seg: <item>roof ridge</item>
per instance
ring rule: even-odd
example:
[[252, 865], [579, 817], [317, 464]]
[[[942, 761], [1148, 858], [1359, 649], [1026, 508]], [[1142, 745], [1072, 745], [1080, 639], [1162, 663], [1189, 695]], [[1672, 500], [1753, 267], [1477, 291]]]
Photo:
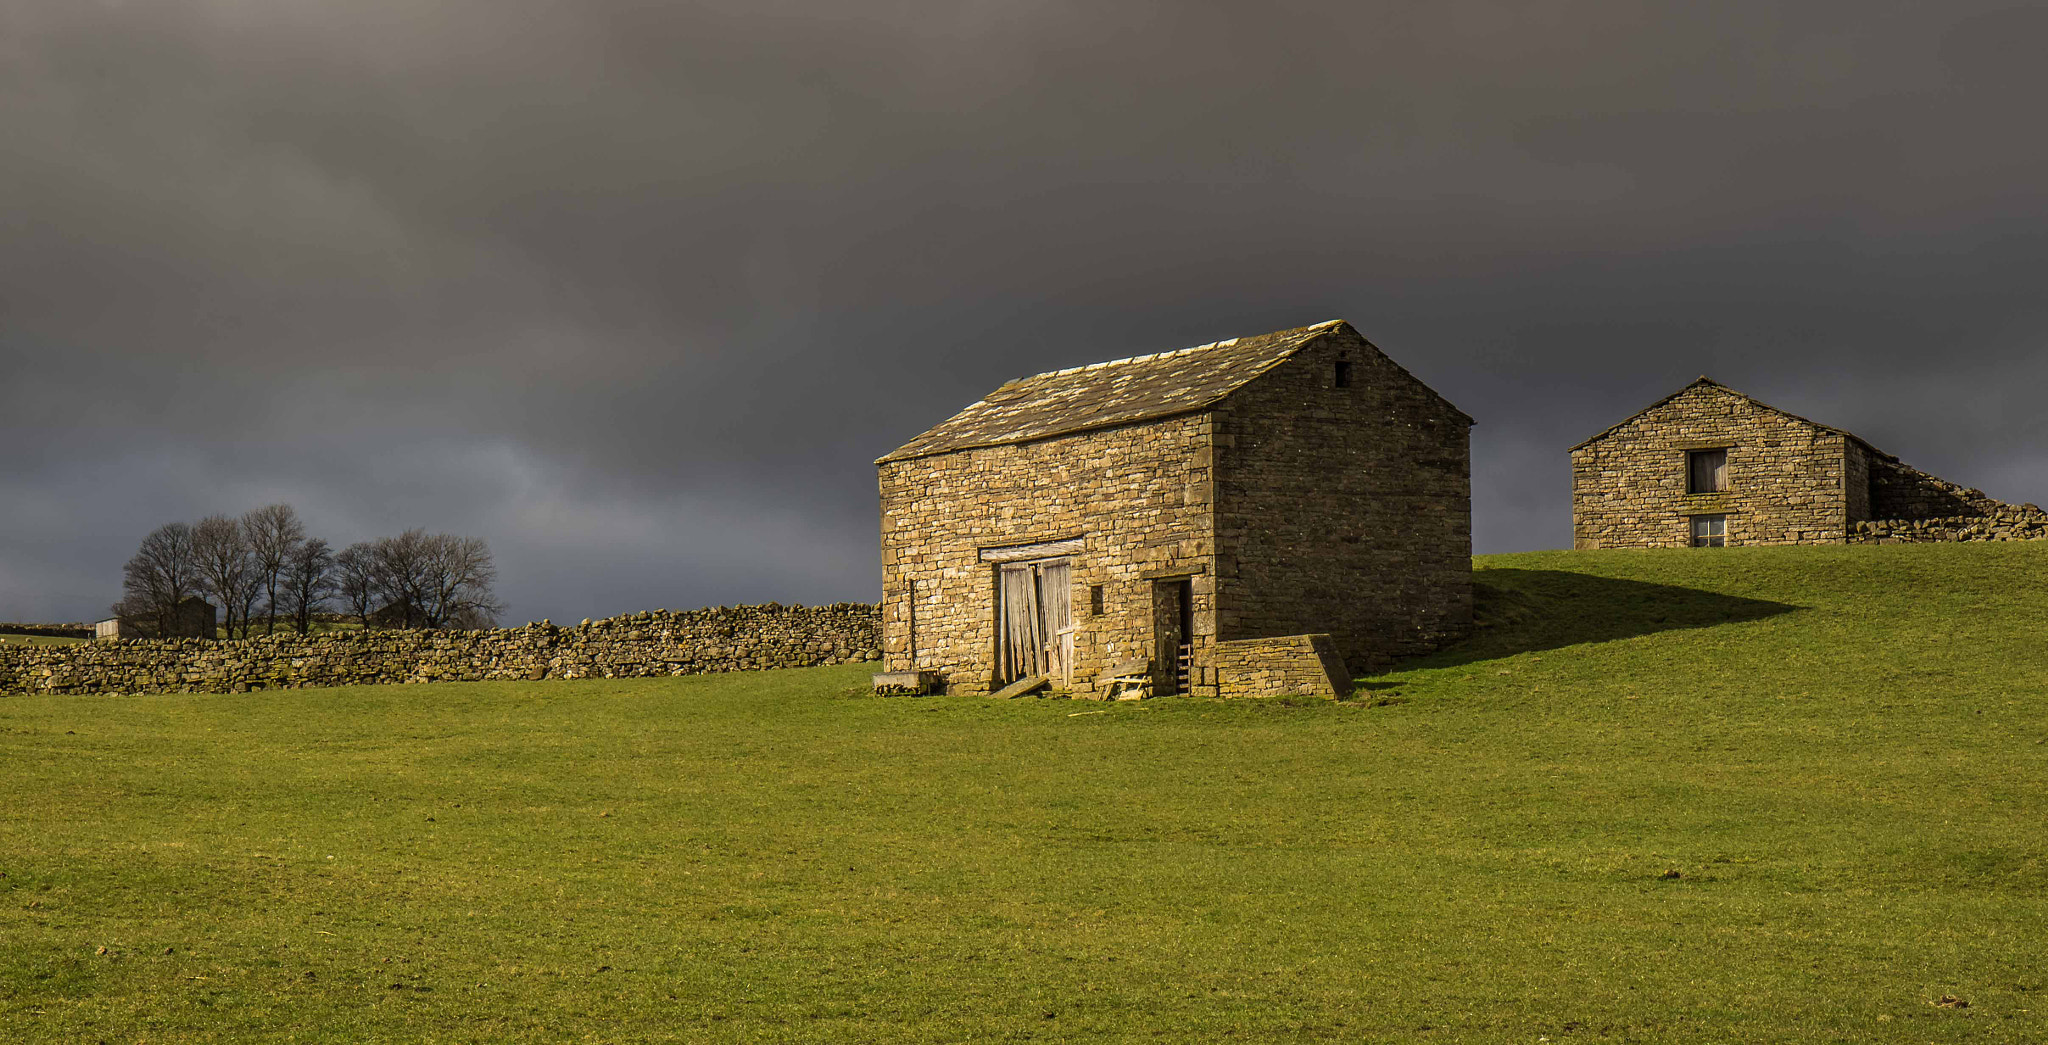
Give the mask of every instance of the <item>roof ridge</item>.
[[[899, 460], [1161, 418], [1206, 408], [1344, 323], [1338, 319], [1261, 334], [1235, 337], [1175, 350], [1142, 354], [1034, 374], [1009, 380], [877, 461]], [[1220, 353], [1214, 364], [1189, 362], [1207, 353]], [[1081, 389], [1095, 388], [1094, 397], [1077, 403]], [[1028, 416], [1035, 401], [1038, 417]], [[1165, 375], [1178, 376], [1162, 385]]]
[[1854, 433], [1801, 415], [1765, 402], [1735, 388], [1702, 375], [1684, 386], [1621, 419], [1612, 425], [1570, 447], [1574, 451], [1603, 439], [1644, 414], [1668, 403], [1689, 391], [1704, 386], [1714, 388], [1743, 400], [1755, 406], [1803, 424], [1853, 440], [1868, 450], [1888, 458], [1897, 459]]
[[1235, 346], [1248, 337], [1271, 337], [1282, 335], [1305, 334], [1310, 331], [1336, 327], [1344, 323], [1340, 318], [1296, 328], [1286, 328], [1265, 334], [1240, 336], [1178, 349], [1123, 357], [1078, 366], [1035, 373], [1019, 377], [1004, 383], [1006, 385], [1042, 377], [1063, 376], [1121, 365], [1169, 358], [1202, 351]]

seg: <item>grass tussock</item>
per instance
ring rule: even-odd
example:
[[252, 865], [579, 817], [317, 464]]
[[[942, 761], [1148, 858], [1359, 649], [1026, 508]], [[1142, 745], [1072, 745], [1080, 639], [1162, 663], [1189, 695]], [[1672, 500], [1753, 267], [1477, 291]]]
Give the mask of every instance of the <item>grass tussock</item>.
[[867, 697], [861, 667], [684, 679], [437, 685], [194, 697], [12, 697], [0, 711], [0, 1038], [9, 1041], [1154, 1041], [2033, 1041], [2048, 1028], [2048, 544], [1517, 555], [1481, 560], [1479, 633], [1465, 646], [1371, 679], [1345, 702], [1157, 700], [1134, 705]]

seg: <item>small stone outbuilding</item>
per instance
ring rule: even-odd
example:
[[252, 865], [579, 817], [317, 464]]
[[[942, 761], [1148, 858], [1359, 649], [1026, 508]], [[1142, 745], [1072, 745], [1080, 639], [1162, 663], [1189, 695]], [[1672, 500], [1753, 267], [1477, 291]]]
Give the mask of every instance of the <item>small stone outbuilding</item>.
[[1774, 407], [1703, 377], [1572, 448], [1574, 546], [1578, 548], [1709, 547], [1756, 544], [1811, 544], [1873, 541], [2023, 539], [2048, 535], [2048, 513], [2033, 505], [2010, 505], [1915, 469], [1853, 434]]
[[1240, 695], [1344, 689], [1350, 677], [1461, 638], [1471, 626], [1469, 417], [1384, 355], [1346, 323], [1329, 323], [1046, 373], [1009, 382], [878, 461], [884, 584], [883, 651], [892, 682], [935, 683], [949, 693], [986, 693], [1015, 681], [1042, 677], [1081, 696], [1103, 696], [1140, 678], [1153, 692]]

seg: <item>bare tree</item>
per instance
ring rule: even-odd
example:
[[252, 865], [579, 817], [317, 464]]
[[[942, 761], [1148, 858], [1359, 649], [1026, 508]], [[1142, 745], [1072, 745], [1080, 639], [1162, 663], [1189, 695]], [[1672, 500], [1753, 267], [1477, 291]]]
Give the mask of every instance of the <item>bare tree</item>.
[[[259, 583], [257, 587], [266, 594], [266, 634], [274, 632], [277, 615], [280, 578], [293, 554], [306, 540], [305, 530], [293, 507], [287, 504], [274, 504], [249, 511], [242, 516], [241, 524], [253, 562], [253, 573]], [[246, 635], [248, 624], [246, 612], [243, 627]]]
[[432, 626], [426, 620], [429, 598], [430, 572], [437, 557], [436, 539], [428, 536], [423, 529], [414, 528], [394, 537], [378, 539], [373, 545], [379, 591], [383, 602], [382, 612], [387, 620], [395, 617], [403, 628]]
[[[296, 633], [302, 636], [309, 633], [312, 614], [337, 590], [335, 574], [336, 558], [325, 539], [312, 538], [298, 542], [284, 562], [281, 577], [282, 604], [289, 614]], [[272, 600], [273, 613], [280, 603]]]
[[447, 627], [472, 628], [491, 627], [504, 608], [491, 590], [496, 578], [495, 566], [487, 544], [483, 539], [442, 534], [427, 538], [427, 553], [421, 588], [424, 626], [432, 628]]
[[202, 583], [194, 542], [194, 527], [185, 523], [171, 523], [160, 527], [144, 538], [137, 554], [124, 565], [124, 598], [112, 608], [115, 615], [162, 637], [175, 633], [179, 604], [200, 590]]
[[368, 542], [359, 542], [348, 547], [335, 557], [333, 576], [335, 595], [344, 600], [365, 629], [370, 628], [372, 615], [379, 609], [382, 590], [375, 544]]
[[233, 637], [239, 616], [245, 637], [247, 632], [247, 614], [259, 581], [242, 525], [237, 519], [222, 515], [214, 515], [202, 520], [193, 530], [193, 546], [203, 587], [220, 603], [224, 617], [225, 635]]

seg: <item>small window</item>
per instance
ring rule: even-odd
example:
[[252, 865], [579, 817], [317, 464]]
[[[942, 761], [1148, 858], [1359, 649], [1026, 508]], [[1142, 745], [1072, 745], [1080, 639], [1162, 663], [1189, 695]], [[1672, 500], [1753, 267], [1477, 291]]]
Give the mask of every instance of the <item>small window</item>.
[[1339, 388], [1348, 388], [1351, 384], [1351, 377], [1352, 363], [1347, 360], [1337, 360], [1334, 365], [1334, 387]]
[[1727, 449], [1714, 449], [1688, 452], [1688, 493], [1695, 494], [1723, 492], [1728, 490]]
[[1726, 547], [1726, 515], [1702, 515], [1691, 517], [1691, 546], [1696, 547]]
[[1089, 599], [1090, 615], [1099, 616], [1104, 613], [1104, 589], [1102, 585], [1092, 585], [1089, 590]]

